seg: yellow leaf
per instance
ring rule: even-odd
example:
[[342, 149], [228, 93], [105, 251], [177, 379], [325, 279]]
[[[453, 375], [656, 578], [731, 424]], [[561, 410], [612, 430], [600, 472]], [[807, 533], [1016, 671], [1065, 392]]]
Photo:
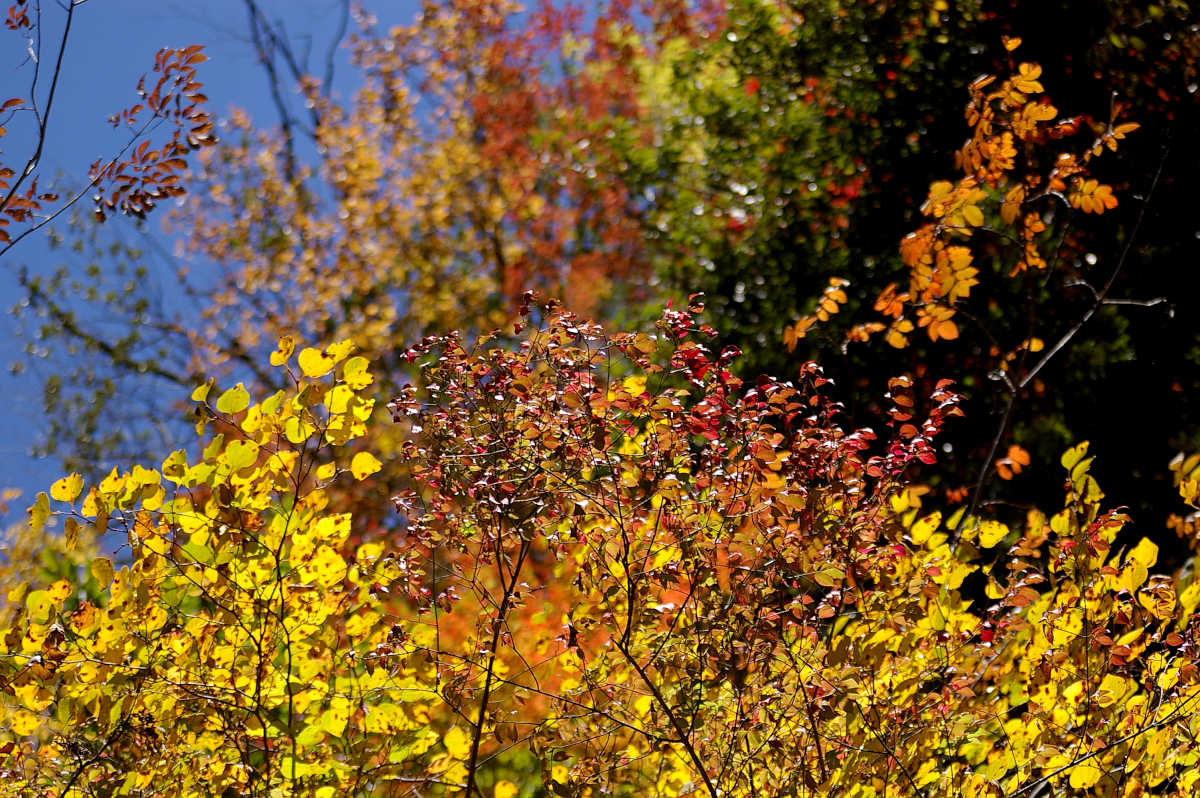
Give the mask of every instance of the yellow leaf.
[[353, 457], [351, 465], [351, 471], [356, 480], [361, 480], [381, 470], [382, 464], [374, 455], [368, 452], [359, 452]]
[[456, 726], [449, 729], [443, 737], [442, 741], [447, 751], [452, 758], [460, 760], [465, 760], [470, 757], [471, 741], [468, 735], [460, 728]]
[[346, 386], [353, 390], [361, 390], [373, 382], [374, 376], [367, 370], [368, 364], [367, 359], [361, 356], [355, 356], [346, 361], [343, 367], [343, 376]]
[[313, 559], [311, 567], [316, 577], [317, 582], [326, 587], [330, 587], [338, 583], [346, 576], [346, 564], [342, 557], [330, 547], [322, 546]]
[[651, 354], [656, 351], [657, 345], [654, 339], [647, 334], [639, 333], [634, 338], [632, 342], [634, 348], [639, 352], [643, 354]]
[[1013, 84], [1016, 89], [1027, 94], [1042, 92], [1044, 87], [1036, 79], [1041, 76], [1042, 68], [1036, 64], [1026, 63], [1019, 64], [1019, 75], [1013, 78]]
[[1082, 460], [1088, 449], [1089, 444], [1086, 440], [1069, 449], [1062, 455], [1061, 462], [1062, 466], [1069, 471]]
[[136, 486], [160, 484], [161, 478], [157, 471], [140, 466], [135, 464], [129, 476], [129, 480]]
[[1118, 205], [1118, 199], [1113, 195], [1111, 186], [1100, 184], [1095, 180], [1084, 180], [1077, 186], [1076, 190], [1071, 193], [1069, 198], [1072, 205], [1088, 213], [1102, 214], [1106, 210], [1114, 208]]
[[74, 592], [74, 588], [68, 580], [64, 579], [60, 579], [51, 585], [46, 591], [54, 601], [59, 602], [64, 600]]
[[234, 471], [239, 471], [256, 463], [259, 455], [259, 446], [252, 441], [244, 440], [236, 440], [230, 442], [221, 458], [228, 467]]
[[941, 523], [942, 515], [940, 511], [937, 511], [927, 516], [914, 524], [910, 530], [910, 536], [913, 543], [920, 546], [926, 542]]
[[215, 406], [217, 411], [226, 414], [234, 414], [244, 410], [249, 406], [250, 397], [242, 382], [238, 382], [234, 387], [227, 390], [219, 397]]
[[296, 416], [293, 416], [286, 419], [284, 423], [284, 430], [285, 436], [292, 444], [302, 444], [314, 433], [316, 428], [310, 423]]
[[1069, 780], [1070, 786], [1075, 789], [1086, 789], [1091, 787], [1097, 783], [1103, 774], [1101, 770], [1092, 763], [1088, 762], [1077, 766], [1072, 769], [1070, 773]]
[[346, 413], [349, 407], [350, 403], [354, 398], [354, 393], [346, 384], [340, 384], [334, 386], [326, 395], [323, 402], [331, 414], [337, 415]]
[[313, 528], [314, 535], [320, 540], [327, 541], [336, 546], [344, 542], [348, 537], [351, 530], [351, 513], [341, 513], [321, 518]]
[[215, 377], [195, 389], [190, 396], [190, 400], [197, 402], [205, 402], [215, 382]]
[[506, 780], [501, 780], [494, 785], [493, 794], [494, 798], [512, 798], [518, 794], [519, 788], [513, 782]]
[[1126, 556], [1123, 568], [1118, 582], [1119, 586], [1133, 593], [1146, 581], [1150, 569], [1157, 562], [1158, 546], [1144, 537]]
[[326, 732], [336, 738], [341, 737], [345, 730], [349, 718], [351, 705], [349, 700], [343, 696], [334, 696], [331, 700], [329, 709], [321, 715], [320, 727]]
[[294, 342], [292, 337], [285, 335], [279, 339], [278, 345], [276, 351], [272, 352], [270, 356], [270, 361], [271, 365], [276, 367], [284, 365], [288, 360], [294, 350]]
[[394, 734], [396, 731], [403, 730], [407, 721], [403, 711], [394, 704], [373, 705], [364, 719], [363, 728], [370, 733]]
[[34, 533], [40, 533], [44, 528], [50, 513], [49, 504], [49, 498], [45, 492], [39, 492], [36, 497], [34, 506], [29, 508], [29, 512], [31, 528]]
[[26, 736], [30, 735], [41, 726], [42, 720], [39, 716], [22, 709], [18, 709], [12, 713], [9, 720], [9, 724], [14, 734], [21, 736]]
[[325, 353], [336, 362], [340, 362], [346, 358], [358, 348], [351, 339], [346, 339], [328, 346]]
[[[294, 740], [296, 744], [300, 748], [310, 748], [323, 742], [328, 735], [322, 726], [318, 724], [312, 724], [307, 726], [297, 734]], [[324, 722], [324, 716], [322, 716], [322, 722]]]
[[833, 567], [827, 567], [813, 574], [813, 581], [824, 587], [832, 588], [840, 585], [845, 576], [844, 571]]
[[186, 476], [188, 467], [186, 453], [182, 450], [176, 450], [163, 461], [161, 471], [162, 475], [167, 479], [177, 484], [182, 484]]
[[90, 571], [102, 588], [106, 587], [112, 582], [114, 574], [113, 565], [111, 559], [107, 557], [97, 557], [90, 563]]
[[1022, 39], [1018, 37], [1001, 36], [1003, 45], [1007, 51], [1011, 52], [1018, 48], [1022, 44]]
[[299, 353], [298, 363], [304, 375], [310, 378], [319, 378], [329, 373], [335, 365], [335, 359], [326, 355], [314, 348], [305, 348]]
[[332, 462], [319, 466], [316, 470], [316, 478], [323, 481], [332, 478], [336, 472], [336, 464]]
[[1134, 562], [1139, 564], [1144, 568], [1148, 569], [1156, 564], [1158, 553], [1158, 546], [1148, 539], [1143, 538], [1126, 557], [1126, 563]]
[[995, 521], [985, 521], [980, 524], [979, 533], [980, 545], [985, 548], [990, 548], [996, 545], [1009, 533], [1009, 529], [1002, 523]]
[[1195, 506], [1200, 498], [1200, 480], [1194, 479], [1185, 479], [1180, 482], [1179, 486], [1179, 493], [1182, 499], [1190, 505]]
[[1018, 185], [1007, 192], [1006, 196], [1001, 208], [1001, 217], [1005, 224], [1011, 225], [1016, 219], [1025, 198], [1025, 189], [1023, 185]]
[[893, 321], [886, 334], [885, 339], [888, 344], [894, 348], [902, 349], [908, 345], [907, 333], [912, 331], [913, 327], [912, 322], [906, 319], [897, 319]]
[[74, 551], [77, 547], [80, 529], [81, 529], [79, 522], [74, 518], [68, 517], [65, 522], [65, 542], [68, 551]]
[[53, 615], [55, 607], [53, 599], [47, 591], [39, 590], [29, 593], [25, 600], [26, 607], [29, 612], [30, 619], [34, 624], [47, 624]]
[[1096, 694], [1096, 701], [1099, 706], [1106, 707], [1116, 704], [1123, 700], [1134, 686], [1133, 682], [1126, 678], [1111, 673], [1104, 676]]

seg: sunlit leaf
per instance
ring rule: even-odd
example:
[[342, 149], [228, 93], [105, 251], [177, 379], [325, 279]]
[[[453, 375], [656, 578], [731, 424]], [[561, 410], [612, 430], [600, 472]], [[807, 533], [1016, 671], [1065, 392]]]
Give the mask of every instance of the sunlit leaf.
[[277, 367], [286, 364], [290, 358], [294, 350], [294, 342], [292, 336], [285, 336], [280, 337], [276, 350], [271, 353], [269, 360], [270, 364]]
[[466, 760], [470, 756], [471, 746], [471, 739], [459, 726], [454, 726], [443, 735], [442, 741], [449, 755], [455, 759], [462, 760]]
[[81, 475], [77, 473], [72, 474], [55, 481], [50, 488], [50, 497], [58, 501], [70, 503], [75, 501], [82, 491], [83, 487], [83, 480]]
[[359, 452], [354, 455], [351, 464], [351, 471], [355, 479], [361, 480], [381, 470], [382, 464], [374, 455], [369, 452]]
[[250, 396], [243, 384], [240, 382], [226, 390], [218, 399], [215, 405], [216, 411], [227, 414], [235, 414], [244, 410], [249, 406]]
[[1103, 771], [1093, 763], [1089, 762], [1077, 766], [1071, 769], [1069, 777], [1069, 783], [1072, 788], [1077, 789], [1087, 789], [1095, 785], [1103, 775]]
[[337, 362], [335, 358], [329, 356], [314, 348], [302, 349], [298, 357], [298, 363], [304, 376], [311, 378], [320, 378], [329, 373]]
[[50, 513], [49, 498], [45, 492], [39, 492], [36, 497], [34, 505], [29, 510], [30, 522], [31, 528], [34, 533], [39, 533], [44, 529]]
[[984, 548], [991, 548], [997, 545], [1002, 539], [1008, 535], [1009, 529], [1003, 524], [999, 522], [990, 520], [986, 520], [981, 523], [979, 527], [979, 543]]

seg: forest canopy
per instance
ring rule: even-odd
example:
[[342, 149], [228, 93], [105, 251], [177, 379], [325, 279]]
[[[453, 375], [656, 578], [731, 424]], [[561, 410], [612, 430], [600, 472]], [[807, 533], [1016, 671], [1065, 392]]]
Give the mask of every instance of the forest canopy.
[[[34, 54], [17, 75], [29, 96], [0, 97], [0, 122], [33, 123], [33, 149], [0, 151], [0, 253], [25, 292], [19, 309], [45, 373], [43, 456], [61, 459], [64, 476], [36, 494], [0, 557], [0, 793], [18, 795], [913, 796], [1194, 795], [1200, 782], [1200, 427], [1200, 311], [1192, 270], [1200, 255], [1192, 188], [1200, 176], [1200, 29], [1187, 2], [612, 0], [600, 3], [427, 0], [410, 24], [382, 27], [366, 7], [336, 3], [330, 54], [314, 54], [289, 23], [244, 0], [246, 38], [272, 91], [270, 108], [225, 111], [206, 94], [204, 41], [160, 50], [111, 122], [128, 139], [67, 191], [40, 164], [70, 29], [111, 10], [74, 1], [57, 10], [21, 0], [10, 5], [0, 47]], [[20, 269], [21, 245], [40, 235], [59, 243], [57, 271]], [[161, 303], [154, 280], [172, 281], [186, 302]], [[144, 246], [110, 233], [131, 218]], [[168, 272], [146, 250], [176, 248]], [[354, 90], [333, 90], [339, 57]]]

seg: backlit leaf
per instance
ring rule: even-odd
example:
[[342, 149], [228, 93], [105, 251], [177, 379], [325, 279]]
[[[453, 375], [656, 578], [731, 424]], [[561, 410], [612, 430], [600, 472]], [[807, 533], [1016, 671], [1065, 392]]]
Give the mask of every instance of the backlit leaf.
[[310, 378], [321, 378], [330, 372], [336, 363], [335, 359], [312, 347], [301, 350], [298, 359], [298, 363], [304, 375]]
[[190, 400], [197, 402], [205, 402], [215, 382], [215, 378], [212, 378], [201, 385], [194, 389], [190, 396]]
[[114, 576], [114, 572], [112, 560], [107, 557], [97, 557], [91, 561], [89, 571], [102, 588], [107, 587], [112, 581]]
[[217, 401], [215, 407], [218, 412], [229, 414], [236, 414], [246, 409], [249, 405], [250, 395], [241, 382], [223, 392]]
[[30, 523], [33, 533], [39, 533], [44, 529], [50, 513], [49, 498], [45, 492], [39, 492], [36, 497], [34, 505], [29, 509]]

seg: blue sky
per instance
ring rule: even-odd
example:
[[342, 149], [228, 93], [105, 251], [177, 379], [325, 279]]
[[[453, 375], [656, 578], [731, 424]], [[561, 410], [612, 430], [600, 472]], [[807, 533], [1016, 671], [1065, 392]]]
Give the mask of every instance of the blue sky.
[[[212, 111], [220, 118], [233, 106], [248, 110], [255, 119], [271, 123], [276, 118], [265, 77], [248, 39], [247, 13], [243, 0], [204, 0], [188, 3], [165, 0], [87, 0], [76, 8], [40, 171], [46, 177], [59, 174], [79, 186], [93, 160], [114, 154], [123, 141], [105, 121], [112, 114], [136, 101], [135, 88], [138, 78], [150, 70], [157, 49], [202, 44], [210, 59], [199, 70]], [[21, 514], [36, 493], [61, 475], [58, 462], [33, 459], [29, 452], [43, 426], [39, 382], [34, 372], [13, 376], [7, 367], [23, 358], [26, 339], [16, 338], [17, 326], [6, 311], [0, 333], [0, 392], [9, 400], [0, 421], [0, 488], [15, 487], [24, 493], [10, 508], [9, 519]], [[337, 0], [259, 0], [259, 6], [272, 21], [281, 21], [301, 52], [311, 39], [314, 60], [319, 64], [341, 14]], [[16, 277], [21, 267], [44, 273], [65, 263], [75, 269], [70, 253], [49, 250], [42, 235], [28, 237], [0, 259], [0, 303], [7, 312], [22, 296]], [[19, 35], [0, 28], [0, 100], [27, 96], [32, 73]], [[31, 152], [33, 129], [28, 119], [12, 119], [8, 133], [0, 142], [0, 162], [18, 170]], [[58, 2], [43, 0], [43, 46], [48, 54], [56, 51], [66, 14]], [[365, 4], [384, 26], [410, 22], [418, 4], [413, 0]], [[334, 90], [346, 94], [355, 86], [342, 49], [335, 73]], [[168, 253], [175, 244], [161, 231], [161, 219], [151, 218], [149, 227]]]

